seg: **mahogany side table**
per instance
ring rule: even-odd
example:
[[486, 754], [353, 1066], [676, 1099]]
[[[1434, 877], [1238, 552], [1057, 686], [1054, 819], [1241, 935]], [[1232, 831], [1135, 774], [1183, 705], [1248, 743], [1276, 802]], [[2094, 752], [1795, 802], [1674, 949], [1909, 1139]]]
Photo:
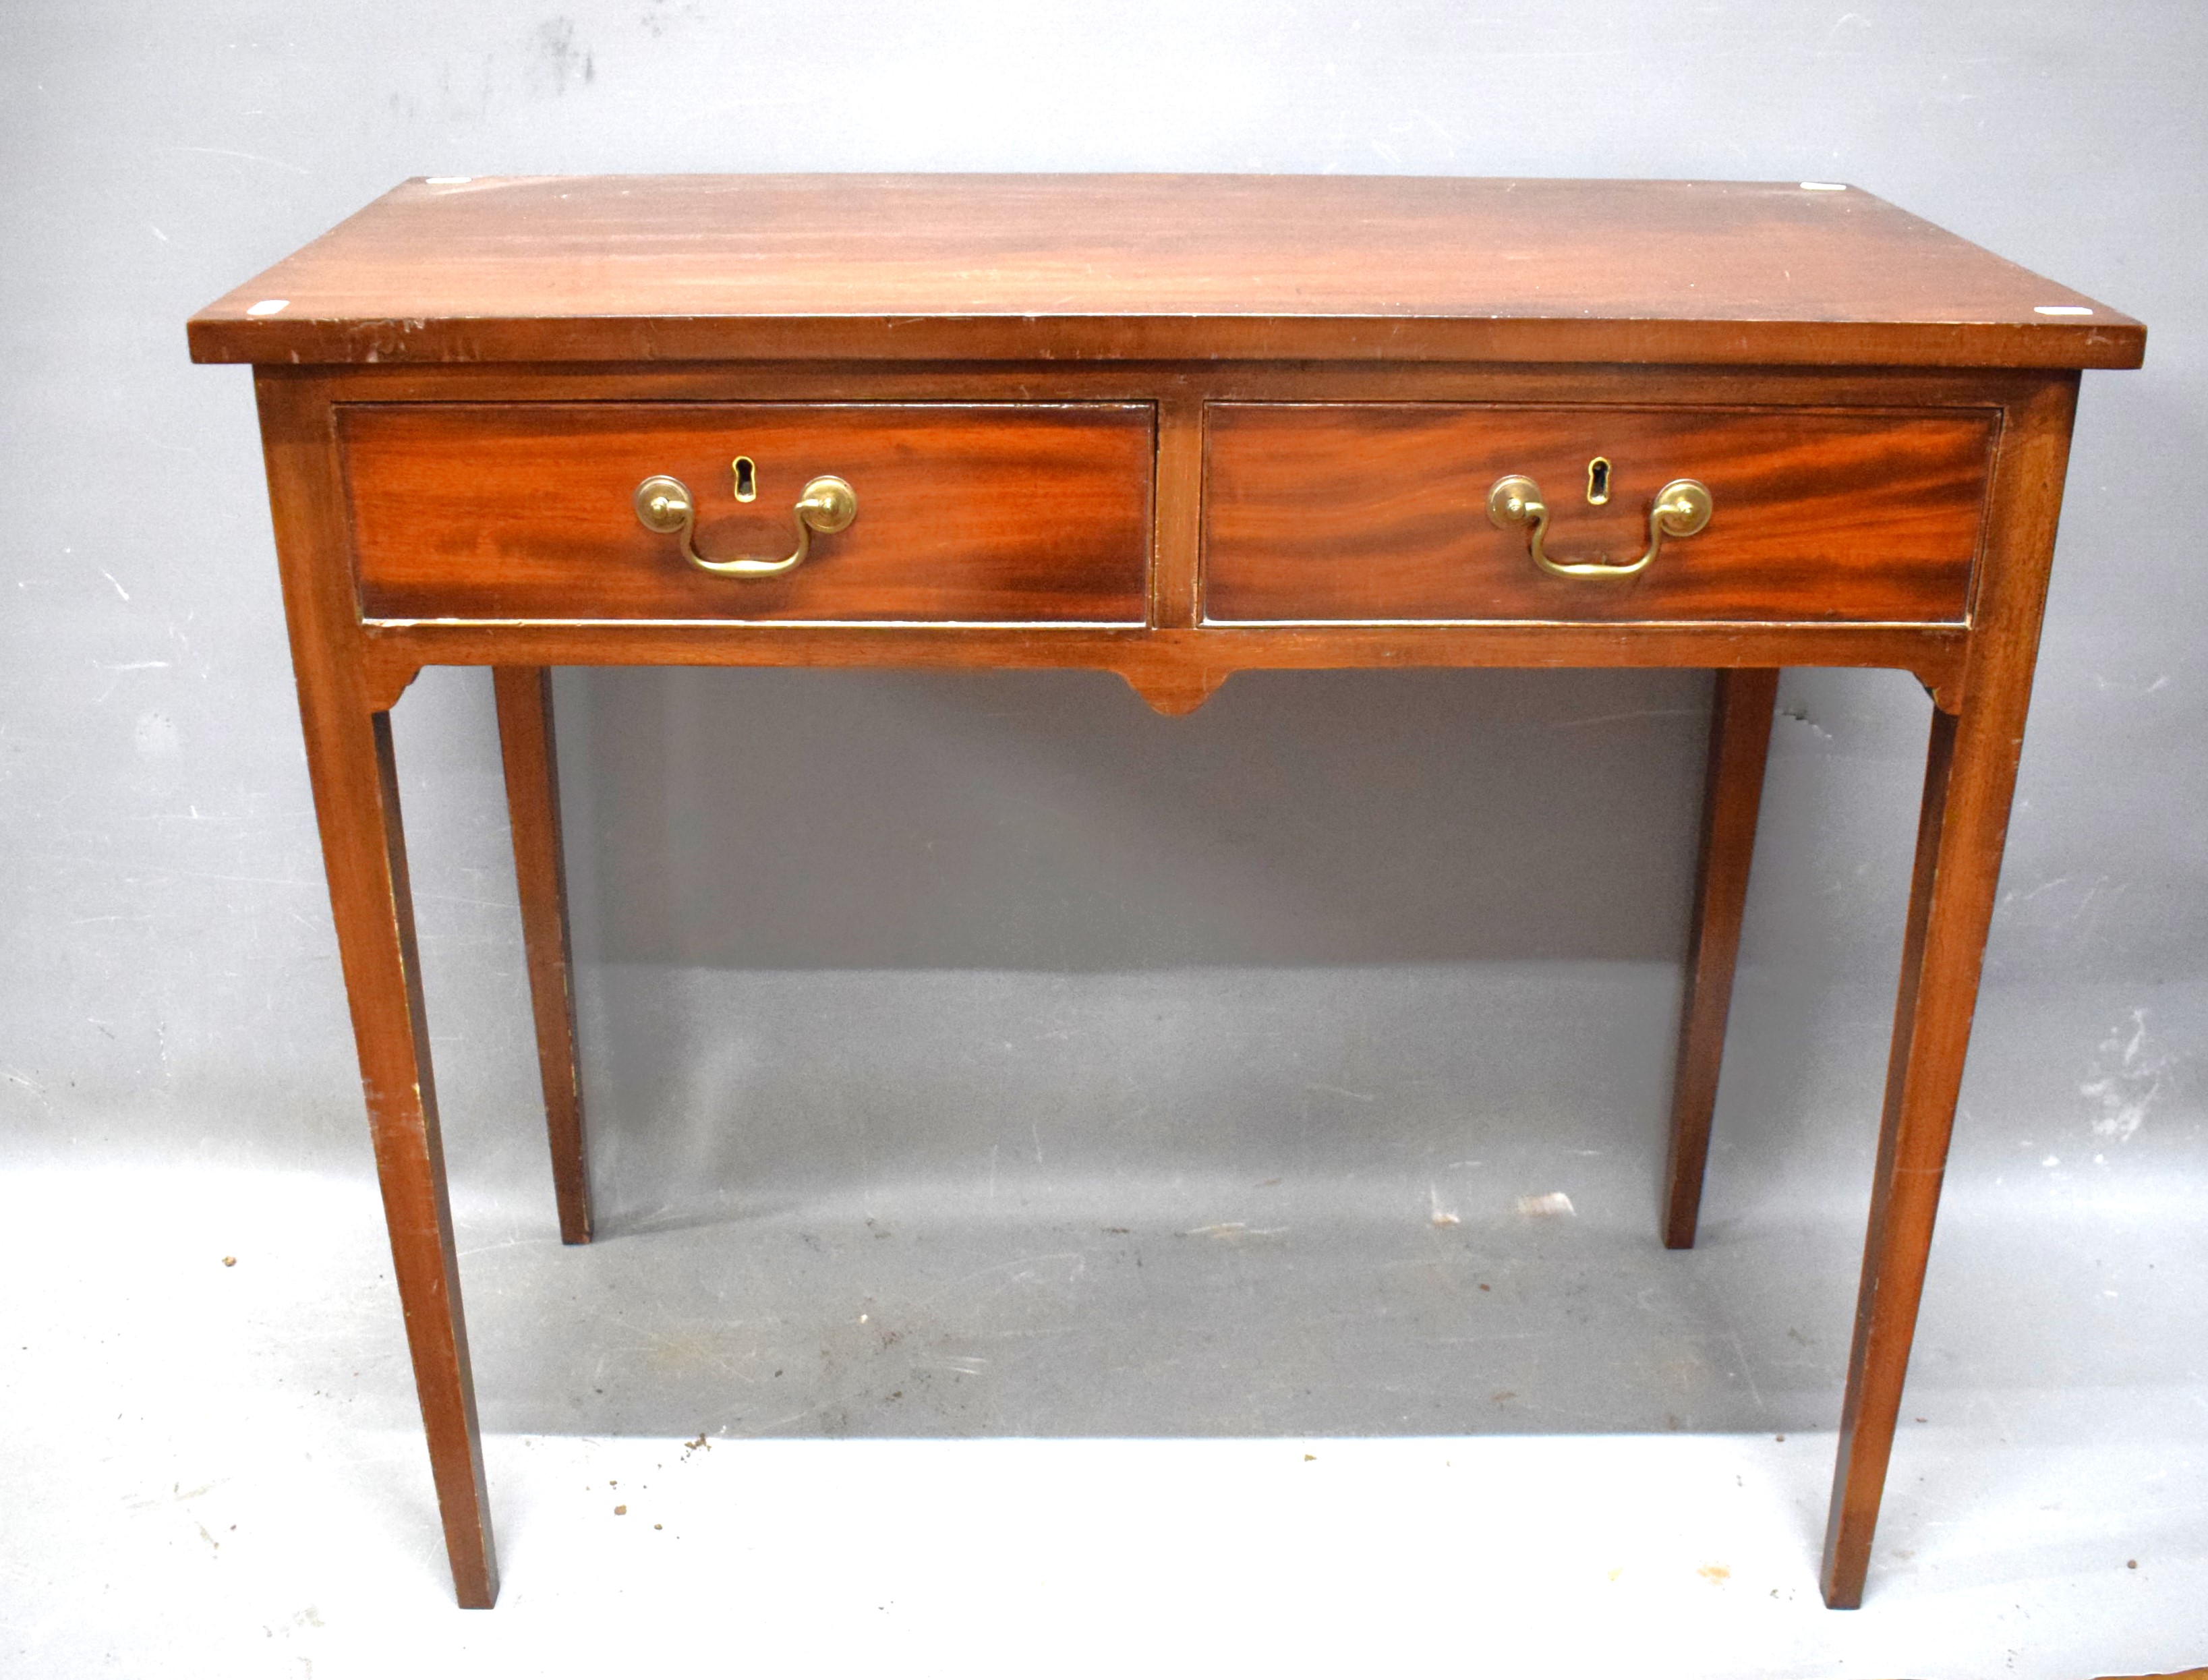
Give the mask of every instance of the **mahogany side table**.
[[497, 1585], [387, 714], [425, 664], [493, 667], [562, 1237], [591, 1237], [547, 669], [558, 663], [1080, 668], [1116, 670], [1159, 711], [1185, 712], [1245, 669], [1498, 665], [1709, 668], [1716, 687], [1662, 1236], [1692, 1245], [1779, 669], [1791, 664], [1908, 669], [1931, 697], [1929, 759], [1821, 1587], [1830, 1605], [1859, 1603], [1920, 1296], [2018, 764], [2080, 369], [2139, 366], [2144, 327], [1857, 190], [1830, 183], [1227, 177], [837, 176], [415, 179], [191, 319], [195, 359], [253, 364], [310, 773], [400, 1294], [459, 1601], [487, 1607]]

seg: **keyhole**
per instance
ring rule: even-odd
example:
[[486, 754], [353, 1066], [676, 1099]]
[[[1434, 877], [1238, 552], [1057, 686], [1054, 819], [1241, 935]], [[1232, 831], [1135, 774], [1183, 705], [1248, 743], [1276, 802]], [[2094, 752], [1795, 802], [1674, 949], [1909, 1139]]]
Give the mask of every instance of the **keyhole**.
[[754, 462], [748, 456], [738, 456], [733, 462], [735, 499], [741, 502], [748, 502], [754, 500], [758, 492]]
[[1588, 465], [1586, 498], [1589, 505], [1600, 506], [1606, 504], [1611, 494], [1611, 464], [1606, 458], [1597, 456]]

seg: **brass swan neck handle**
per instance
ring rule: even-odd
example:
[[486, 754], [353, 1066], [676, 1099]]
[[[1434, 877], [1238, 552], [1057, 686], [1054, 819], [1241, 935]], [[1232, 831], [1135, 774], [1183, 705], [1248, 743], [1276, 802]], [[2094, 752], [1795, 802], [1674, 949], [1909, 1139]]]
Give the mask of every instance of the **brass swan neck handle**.
[[693, 499], [684, 483], [668, 475], [653, 475], [640, 482], [633, 498], [637, 518], [649, 529], [663, 534], [677, 534], [683, 558], [698, 569], [718, 576], [755, 578], [776, 576], [793, 570], [807, 559], [812, 533], [832, 534], [848, 527], [857, 515], [855, 492], [840, 477], [823, 475], [808, 482], [792, 511], [796, 544], [793, 552], [783, 559], [744, 555], [717, 561], [700, 555], [693, 545], [696, 511]]
[[1713, 498], [1707, 486], [1694, 479], [1676, 479], [1664, 485], [1650, 507], [1648, 545], [1638, 559], [1629, 562], [1554, 560], [1545, 550], [1550, 511], [1534, 480], [1519, 474], [1499, 478], [1491, 489], [1487, 506], [1491, 522], [1500, 530], [1524, 525], [1528, 530], [1528, 553], [1537, 566], [1554, 576], [1580, 578], [1627, 578], [1641, 573], [1656, 560], [1665, 537], [1685, 538], [1698, 533], [1708, 524], [1713, 511]]

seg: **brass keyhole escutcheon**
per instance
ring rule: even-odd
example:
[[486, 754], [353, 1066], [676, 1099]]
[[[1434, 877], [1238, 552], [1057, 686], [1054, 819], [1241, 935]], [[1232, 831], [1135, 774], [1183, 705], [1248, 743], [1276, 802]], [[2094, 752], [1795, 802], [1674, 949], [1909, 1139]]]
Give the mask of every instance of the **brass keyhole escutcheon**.
[[754, 500], [759, 493], [755, 463], [750, 457], [740, 455], [732, 461], [735, 499], [740, 502], [747, 503]]
[[1606, 457], [1597, 456], [1589, 462], [1587, 468], [1586, 501], [1592, 506], [1604, 506], [1611, 500], [1611, 464]]

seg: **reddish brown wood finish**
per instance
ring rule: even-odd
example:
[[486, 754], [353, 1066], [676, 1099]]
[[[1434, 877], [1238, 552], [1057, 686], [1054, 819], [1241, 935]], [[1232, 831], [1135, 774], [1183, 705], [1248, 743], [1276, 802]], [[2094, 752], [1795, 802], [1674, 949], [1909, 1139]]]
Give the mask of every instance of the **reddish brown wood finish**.
[[415, 363], [262, 368], [260, 371], [316, 381], [336, 403], [536, 403], [941, 404], [1369, 403], [1429, 402], [1460, 405], [1860, 409], [1985, 409], [2025, 399], [2047, 375], [2031, 369], [1379, 362], [1325, 363], [1205, 359], [1177, 361], [975, 361], [954, 363], [800, 360], [601, 364]]
[[[288, 621], [337, 927], [440, 1506], [461, 1602], [486, 1605], [496, 1589], [386, 711], [425, 663], [495, 666], [564, 1233], [585, 1208], [565, 933], [544, 667], [557, 663], [1079, 668], [1119, 672], [1161, 711], [1187, 710], [1238, 669], [1473, 664], [1703, 666], [1721, 675], [1671, 1175], [1671, 1235], [1690, 1234], [1743, 890], [1773, 671], [1784, 664], [1897, 666], [1920, 676], [1937, 708], [1824, 1576], [1828, 1603], [1859, 1599], [1922, 1284], [2020, 741], [2077, 381], [2074, 368], [2137, 364], [2144, 329], [1864, 195], [1767, 185], [1141, 178], [711, 178], [411, 184], [194, 320], [195, 356], [255, 362]], [[702, 500], [708, 553], [783, 541], [789, 486], [817, 471], [852, 479], [861, 515], [793, 577], [765, 587], [691, 573], [629, 511], [636, 479], [673, 471]], [[1648, 489], [1673, 474], [1712, 483], [1718, 515], [1634, 585], [1546, 579], [1484, 516], [1487, 485], [1503, 472], [1533, 472], [1557, 510], [1554, 549], [1637, 549]], [[739, 450], [775, 474], [740, 528], [725, 477]], [[1617, 504], [1601, 515], [1578, 499], [1587, 456], [1618, 465]]]
[[394, 1266], [456, 1594], [462, 1606], [487, 1607], [495, 1600], [498, 1581], [435, 1090], [387, 713], [369, 703], [345, 572], [342, 496], [328, 441], [327, 411], [309, 389], [280, 381], [260, 382], [262, 431], [290, 635], [313, 790]]
[[1934, 714], [1890, 1066], [1822, 1574], [1825, 1600], [1837, 1608], [1859, 1605], [1914, 1331], [2001, 867], [2069, 448], [2078, 381], [2075, 376], [2049, 380], [2037, 401], [2012, 419], [1996, 469], [1994, 509], [1960, 712]]
[[1668, 1249], [1690, 1249], [1695, 1241], [1779, 674], [1769, 669], [1745, 669], [1716, 673], [1697, 873], [1677, 1058], [1665, 1204], [1664, 1241]]
[[[1983, 411], [1882, 413], [1596, 406], [1546, 409], [1443, 405], [1228, 405], [1209, 411], [1205, 561], [1207, 618], [1219, 621], [1425, 619], [1634, 621], [1960, 621], [1965, 615], [1996, 416]], [[1553, 560], [1630, 562], [1647, 545], [1649, 507], [1665, 483], [1685, 477], [1708, 485], [1716, 511], [1703, 532], [1668, 541], [1647, 570], [1629, 579], [1552, 577], [1533, 564], [1524, 529], [1497, 530], [1486, 514], [1490, 487], [1510, 473], [1533, 477], [1552, 512], [1546, 544]], [[1598, 456], [1612, 463], [1611, 501], [1599, 507], [1585, 502], [1590, 462]]]
[[1181, 631], [1041, 627], [688, 626], [453, 622], [366, 627], [363, 639], [371, 692], [391, 705], [424, 665], [533, 662], [555, 665], [706, 665], [1105, 670], [1120, 674], [1141, 693], [1185, 688], [1193, 672], [1220, 678], [1238, 670], [1489, 666], [1545, 669], [1605, 667], [1712, 669], [1776, 664], [1909, 669], [1950, 705], [1959, 691], [1965, 628], [1846, 625], [1498, 625], [1211, 627]]
[[[730, 360], [763, 358], [1282, 358], [1848, 365], [2137, 366], [2145, 339], [2139, 324], [1863, 193], [1761, 183], [1311, 177], [841, 176], [480, 178], [459, 184], [411, 181], [195, 316], [189, 331], [199, 359], [263, 363]], [[2084, 317], [2040, 315], [2049, 306], [2091, 309]], [[252, 306], [279, 298], [283, 309], [255, 318]]]
[[550, 672], [543, 667], [495, 667], [495, 689], [518, 886], [561, 1240], [571, 1245], [591, 1241], [592, 1227], [582, 1100], [577, 1052], [556, 749], [552, 722]]
[[[1147, 405], [351, 405], [339, 411], [363, 611], [370, 618], [1074, 621], [1142, 624], [1147, 617], [1154, 413]], [[848, 530], [814, 537], [808, 561], [775, 578], [715, 577], [688, 564], [675, 537], [645, 529], [633, 507], [638, 483], [656, 473], [682, 479], [700, 509], [695, 547], [707, 559], [792, 551], [792, 508], [810, 478], [832, 473], [853, 485], [860, 511]], [[733, 495], [731, 460], [741, 454], [757, 463], [757, 500], [741, 505]]]

